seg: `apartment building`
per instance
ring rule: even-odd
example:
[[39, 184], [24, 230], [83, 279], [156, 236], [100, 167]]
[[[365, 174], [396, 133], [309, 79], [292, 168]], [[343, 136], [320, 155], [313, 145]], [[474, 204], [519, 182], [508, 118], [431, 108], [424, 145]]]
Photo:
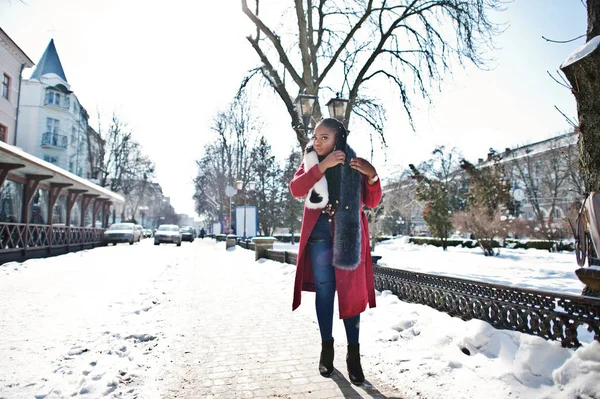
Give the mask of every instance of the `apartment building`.
[[22, 79], [22, 74], [25, 68], [30, 68], [35, 64], [0, 27], [0, 136], [0, 140], [10, 145], [14, 145], [19, 121], [19, 110], [20, 90]]

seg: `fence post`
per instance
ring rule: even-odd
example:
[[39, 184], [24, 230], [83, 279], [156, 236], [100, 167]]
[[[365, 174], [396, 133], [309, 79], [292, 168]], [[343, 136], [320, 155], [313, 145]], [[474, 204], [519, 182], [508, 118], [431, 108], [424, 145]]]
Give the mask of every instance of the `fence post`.
[[266, 251], [269, 249], [273, 249], [273, 245], [277, 240], [273, 237], [255, 237], [251, 240], [255, 245], [255, 260], [266, 257]]

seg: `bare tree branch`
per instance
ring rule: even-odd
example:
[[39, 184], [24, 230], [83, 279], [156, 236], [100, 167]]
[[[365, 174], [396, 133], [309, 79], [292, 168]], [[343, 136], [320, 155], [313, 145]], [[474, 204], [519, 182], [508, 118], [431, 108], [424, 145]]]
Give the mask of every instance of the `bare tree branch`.
[[586, 36], [586, 34], [582, 34], [582, 35], [576, 37], [572, 39], [562, 41], [549, 39], [543, 36], [541, 37], [548, 42], [564, 44], [562, 43], [569, 43], [577, 40], [581, 38]]

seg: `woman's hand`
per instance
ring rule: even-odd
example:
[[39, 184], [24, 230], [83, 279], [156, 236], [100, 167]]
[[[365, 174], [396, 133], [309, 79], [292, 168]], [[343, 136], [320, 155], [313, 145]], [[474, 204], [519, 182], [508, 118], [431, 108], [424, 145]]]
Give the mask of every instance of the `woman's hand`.
[[356, 157], [349, 161], [349, 166], [357, 170], [361, 173], [367, 176], [370, 182], [377, 174], [375, 168], [366, 160], [360, 157]]
[[331, 151], [333, 152], [326, 156], [324, 160], [319, 163], [318, 168], [321, 174], [325, 173], [326, 170], [339, 164], [343, 164], [345, 161], [345, 154], [342, 150]]

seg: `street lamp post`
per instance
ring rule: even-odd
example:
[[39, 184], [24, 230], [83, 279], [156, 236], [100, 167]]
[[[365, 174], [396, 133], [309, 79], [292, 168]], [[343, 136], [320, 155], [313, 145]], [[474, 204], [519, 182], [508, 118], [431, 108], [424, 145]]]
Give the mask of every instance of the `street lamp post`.
[[[235, 186], [237, 190], [243, 190], [244, 200], [244, 216], [243, 225], [244, 223], [243, 232], [243, 240], [245, 241], [247, 240], [246, 227], [246, 217], [247, 199], [246, 188], [243, 182], [244, 181], [235, 181]], [[254, 191], [255, 187], [255, 182], [251, 181], [247, 183], [248, 189], [248, 191]]]
[[405, 228], [404, 223], [405, 225], [405, 222], [401, 216], [399, 216], [396, 223], [399, 225], [400, 234], [403, 235], [404, 235]]
[[[226, 188], [225, 192], [226, 194], [229, 198], [229, 220], [228, 224], [229, 226], [227, 228], [229, 233], [231, 233], [232, 219], [232, 199], [233, 195], [235, 195], [237, 191], [234, 187], [228, 185]], [[237, 183], [236, 186], [237, 188]]]

